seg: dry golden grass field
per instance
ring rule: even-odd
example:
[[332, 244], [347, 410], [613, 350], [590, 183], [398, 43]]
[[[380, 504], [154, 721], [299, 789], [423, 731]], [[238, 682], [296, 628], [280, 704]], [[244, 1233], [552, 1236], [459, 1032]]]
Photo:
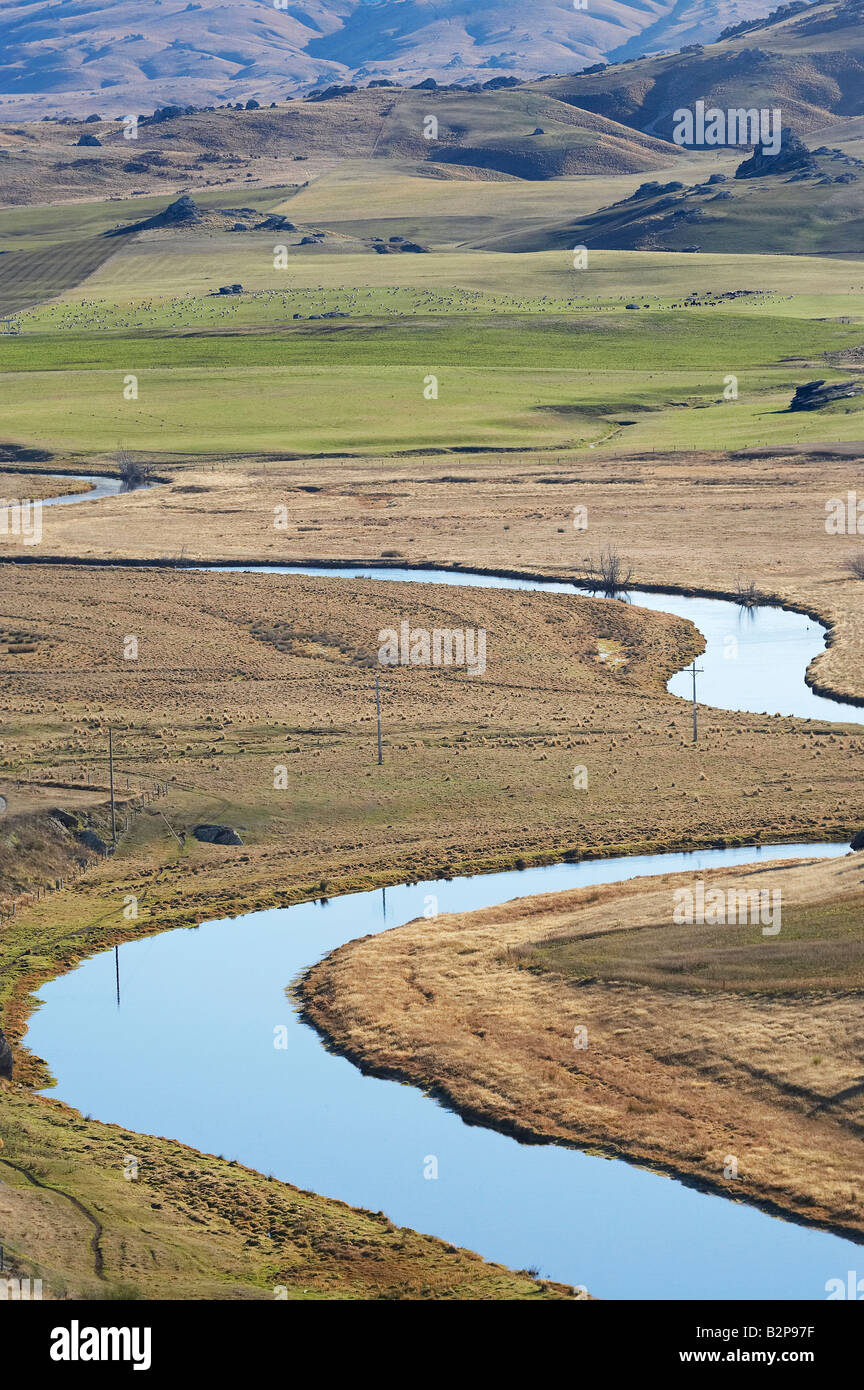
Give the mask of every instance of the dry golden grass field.
[[0, 505], [25, 499], [31, 501], [88, 491], [92, 485], [72, 479], [41, 477], [37, 473], [20, 471], [3, 471], [0, 466]]
[[[695, 877], [680, 875], [541, 896], [476, 912], [413, 922], [344, 946], [311, 970], [298, 988], [307, 1015], [338, 1050], [373, 1072], [400, 1077], [443, 1098], [465, 1116], [525, 1138], [534, 1136], [594, 1149], [692, 1179], [702, 1187], [847, 1233], [863, 1234], [861, 1137], [864, 1126], [864, 1091], [860, 1076], [862, 944], [859, 930], [864, 899], [864, 859], [854, 854], [838, 861], [786, 862], [704, 874], [704, 885], [780, 891], [784, 918], [778, 935], [765, 938], [759, 926], [673, 926], [673, 891]], [[737, 1177], [723, 1176], [731, 1157], [737, 1161]], [[698, 973], [698, 980], [679, 974], [682, 962]]]
[[[860, 699], [861, 590], [843, 567], [857, 540], [825, 534], [825, 501], [855, 487], [859, 465], [853, 451], [830, 450], [781, 458], [445, 455], [376, 460], [163, 460], [154, 489], [43, 512], [44, 540], [25, 554], [14, 538], [0, 536], [2, 565], [0, 663], [5, 687], [0, 774], [7, 809], [0, 819], [0, 995], [5, 1029], [14, 1045], [25, 1027], [30, 989], [91, 953], [128, 936], [379, 884], [559, 859], [692, 846], [847, 837], [864, 823], [860, 728], [722, 712], [703, 713], [702, 740], [693, 748], [687, 706], [665, 692], [665, 680], [702, 648], [690, 624], [609, 599], [290, 576], [188, 572], [177, 563], [320, 559], [470, 566], [569, 577], [611, 540], [633, 561], [637, 582], [734, 593], [743, 581], [832, 622], [833, 645], [814, 667], [819, 684]], [[265, 1297], [272, 1264], [243, 1264], [250, 1250], [224, 1228], [243, 1187], [254, 1210], [261, 1180], [243, 1173], [213, 1201], [214, 1223], [196, 1224], [184, 1175], [211, 1164], [221, 1181], [237, 1171], [164, 1140], [145, 1143], [175, 1173], [151, 1218], [113, 1192], [113, 1133], [23, 1089], [46, 1079], [43, 1064], [16, 1048], [14, 1087], [4, 1088], [5, 1153], [67, 1194], [35, 1197], [29, 1179], [1, 1189], [20, 1250], [46, 1249], [57, 1288], [88, 1289], [95, 1279], [85, 1217], [67, 1198], [101, 1207], [109, 1257], [97, 1296], [118, 1285], [157, 1297], [142, 1275], [137, 1238], [117, 1243], [127, 1224], [146, 1233], [160, 1274], [197, 1296]], [[834, 1168], [816, 1185], [803, 1157], [829, 1121], [779, 1107], [766, 1111], [757, 1081], [740, 1122], [751, 1143], [740, 1194], [818, 1220], [853, 1225]], [[705, 1087], [705, 1111], [652, 1112], [649, 1092], [601, 1108], [582, 1136], [562, 1122], [561, 1136], [714, 1181], [698, 1137], [720, 1090], [677, 1053], [644, 1083], [674, 1074], [674, 1095]], [[384, 767], [376, 767], [372, 676], [379, 631], [408, 618], [414, 626], [485, 628], [488, 662], [483, 674], [401, 668], [386, 673]], [[348, 1207], [330, 1265], [296, 1264], [292, 1296], [372, 1296], [367, 1251], [359, 1263]], [[87, 850], [51, 812], [58, 807], [107, 839], [107, 727], [114, 728], [122, 834], [111, 858]], [[378, 1295], [440, 1296], [435, 1243], [411, 1248], [410, 1266], [375, 1265]], [[676, 993], [676, 1026], [721, 1052], [724, 1001]], [[537, 1297], [537, 1286], [475, 1262], [450, 1297]], [[747, 998], [749, 1028], [733, 1078], [741, 1076], [791, 1002]], [[513, 959], [506, 967], [522, 987], [569, 1000], [568, 986]], [[43, 1157], [54, 1123], [92, 1146], [92, 1165], [67, 1146], [55, 1168]], [[34, 1203], [62, 1203], [81, 1240], [30, 1223]], [[243, 846], [201, 845], [189, 832], [201, 820], [236, 826]], [[818, 1010], [845, 1039], [850, 1004], [826, 992]], [[763, 1148], [784, 1156], [778, 1176], [752, 1151], [755, 1115], [770, 1126]], [[591, 987], [636, 1011], [650, 985]], [[539, 1095], [550, 1127], [560, 1123], [552, 1081]], [[97, 471], [101, 460], [70, 458], [49, 466]], [[140, 921], [123, 920], [124, 894], [140, 898]], [[813, 1046], [839, 1077], [846, 1055]], [[111, 558], [168, 563], [167, 569], [105, 564]], [[443, 1050], [440, 1069], [422, 1084], [444, 1085], [450, 1065]], [[573, 529], [575, 506], [588, 507], [588, 532]], [[292, 1189], [267, 1184], [283, 1205], [299, 1201]], [[139, 793], [162, 784], [168, 793], [141, 806]], [[574, 789], [573, 767], [588, 768], [588, 790]], [[847, 1139], [840, 1125], [834, 1152], [843, 1163]], [[341, 1284], [327, 1270], [357, 1269]], [[476, 1008], [499, 1008], [495, 992]], [[320, 1220], [336, 1220], [322, 1198]]]
[[[827, 446], [786, 454], [606, 455], [448, 454], [379, 460], [356, 459], [164, 461], [157, 469], [164, 482], [153, 489], [80, 506], [45, 510], [40, 556], [234, 562], [328, 560], [461, 566], [572, 578], [583, 560], [612, 542], [634, 563], [634, 582], [735, 595], [739, 584], [753, 583], [759, 593], [814, 612], [832, 626], [831, 648], [815, 662], [811, 675], [818, 687], [848, 699], [864, 698], [860, 675], [864, 658], [864, 582], [851, 578], [846, 562], [864, 552], [864, 536], [826, 534], [826, 503], [856, 490], [863, 501], [862, 445]], [[20, 541], [0, 535], [0, 555], [21, 556]], [[588, 530], [573, 529], [574, 507], [587, 507]], [[74, 460], [58, 460], [57, 466], [82, 466]], [[276, 508], [285, 508], [276, 527]]]
[[[161, 782], [169, 793], [133, 820], [115, 858], [94, 868], [74, 894], [28, 907], [27, 920], [53, 926], [122, 897], [121, 886], [143, 874], [154, 895], [146, 929], [312, 895], [322, 877], [334, 892], [358, 885], [555, 858], [775, 839], [842, 838], [860, 828], [864, 805], [855, 762], [864, 740], [859, 727], [717, 711], [704, 714], [700, 744], [691, 743], [689, 706], [665, 692], [665, 680], [702, 646], [696, 630], [684, 621], [605, 599], [281, 575], [213, 573], [38, 564], [4, 567], [0, 624], [26, 610], [31, 641], [2, 663], [7, 712], [0, 751], [9, 825], [41, 784], [62, 808], [64, 784], [80, 791], [107, 785], [107, 734], [113, 726], [118, 796], [126, 801]], [[386, 671], [384, 704], [385, 762], [376, 766], [373, 665], [382, 629], [412, 626], [486, 629], [486, 671], [405, 667]], [[58, 875], [17, 840], [0, 849], [7, 904]], [[242, 850], [187, 843], [181, 851], [164, 818], [181, 835], [199, 821], [226, 821], [240, 830]], [[574, 790], [573, 768], [588, 767], [588, 790]], [[52, 831], [44, 841], [46, 856], [65, 842]], [[130, 637], [137, 642], [137, 659], [125, 658]]]

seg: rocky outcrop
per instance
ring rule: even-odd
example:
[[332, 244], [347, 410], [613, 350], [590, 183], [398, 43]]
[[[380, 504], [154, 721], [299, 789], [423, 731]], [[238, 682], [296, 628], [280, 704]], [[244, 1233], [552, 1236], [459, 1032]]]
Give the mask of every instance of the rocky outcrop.
[[270, 214], [262, 221], [255, 225], [254, 230], [278, 230], [294, 232], [298, 230], [295, 224], [288, 220], [284, 215], [278, 214]]
[[201, 222], [203, 215], [201, 209], [188, 194], [184, 194], [155, 215], [140, 222], [114, 229], [104, 235], [109, 236], [126, 235], [142, 231], [163, 228], [181, 228], [194, 226]]
[[202, 842], [223, 845], [242, 845], [243, 841], [233, 828], [222, 825], [201, 824], [194, 827], [193, 833], [196, 839]]
[[0, 1031], [0, 1079], [4, 1079], [11, 1080], [13, 1072], [13, 1058], [11, 1049], [1, 1029]]
[[202, 215], [201, 210], [191, 197], [187, 194], [177, 199], [160, 213], [149, 219], [147, 225], [154, 226], [168, 226], [185, 225], [200, 222]]
[[852, 381], [828, 384], [821, 380], [817, 380], [798, 387], [789, 408], [790, 411], [814, 410], [838, 400], [850, 398], [864, 394], [864, 383]]
[[779, 151], [773, 155], [760, 146], [755, 147], [752, 155], [737, 168], [735, 178], [739, 180], [786, 174], [818, 174], [818, 167], [809, 149], [799, 137], [787, 130], [783, 134]]
[[864, 829], [855, 835], [851, 842], [850, 848], [854, 851], [859, 851], [864, 850]]

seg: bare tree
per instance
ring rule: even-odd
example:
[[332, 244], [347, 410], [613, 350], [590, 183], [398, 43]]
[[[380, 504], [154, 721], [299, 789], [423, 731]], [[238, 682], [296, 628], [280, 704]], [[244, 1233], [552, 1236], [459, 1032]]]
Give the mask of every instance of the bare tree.
[[152, 468], [149, 463], [136, 459], [129, 450], [120, 446], [115, 455], [115, 462], [124, 490], [132, 490], [146, 485], [152, 479]]
[[619, 551], [610, 543], [597, 558], [589, 557], [582, 562], [582, 580], [591, 590], [611, 596], [627, 591], [630, 587], [633, 574], [633, 565], [622, 557]]
[[846, 560], [845, 567], [856, 579], [864, 579], [864, 551]]
[[736, 579], [735, 584], [736, 601], [740, 606], [750, 608], [757, 606], [759, 602], [759, 591], [755, 581], [751, 578], [746, 580], [739, 575]]

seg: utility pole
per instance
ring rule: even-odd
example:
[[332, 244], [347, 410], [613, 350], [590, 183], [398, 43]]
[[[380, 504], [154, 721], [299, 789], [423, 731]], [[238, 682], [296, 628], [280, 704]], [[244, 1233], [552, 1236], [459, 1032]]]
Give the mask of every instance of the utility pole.
[[113, 742], [113, 729], [109, 726], [109, 773], [110, 787], [111, 807], [112, 841], [115, 847], [117, 842], [116, 829], [114, 785]]
[[697, 668], [695, 657], [691, 669], [693, 688], [692, 700], [693, 712], [693, 741], [698, 742], [698, 713], [697, 696], [696, 679], [697, 675], [703, 673], [703, 668]]
[[380, 677], [376, 674], [375, 686], [376, 692], [377, 739], [378, 766], [382, 765], [383, 761], [382, 742], [381, 715], [380, 692]]
[[379, 766], [383, 764], [382, 726], [381, 723], [381, 692], [382, 688], [386, 690], [386, 686], [382, 687], [380, 681], [380, 677], [376, 672], [375, 681], [376, 715], [377, 725], [377, 761]]

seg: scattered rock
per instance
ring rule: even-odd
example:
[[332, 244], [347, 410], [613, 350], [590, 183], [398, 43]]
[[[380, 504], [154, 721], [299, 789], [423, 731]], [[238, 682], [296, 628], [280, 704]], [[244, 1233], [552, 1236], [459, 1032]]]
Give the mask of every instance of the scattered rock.
[[682, 191], [685, 187], [683, 182], [675, 180], [661, 185], [658, 181], [649, 181], [639, 186], [635, 193], [631, 195], [631, 200], [634, 200]]
[[218, 294], [223, 296], [228, 295], [235, 295], [243, 292], [242, 284], [236, 283], [231, 285], [223, 286], [218, 289]]

